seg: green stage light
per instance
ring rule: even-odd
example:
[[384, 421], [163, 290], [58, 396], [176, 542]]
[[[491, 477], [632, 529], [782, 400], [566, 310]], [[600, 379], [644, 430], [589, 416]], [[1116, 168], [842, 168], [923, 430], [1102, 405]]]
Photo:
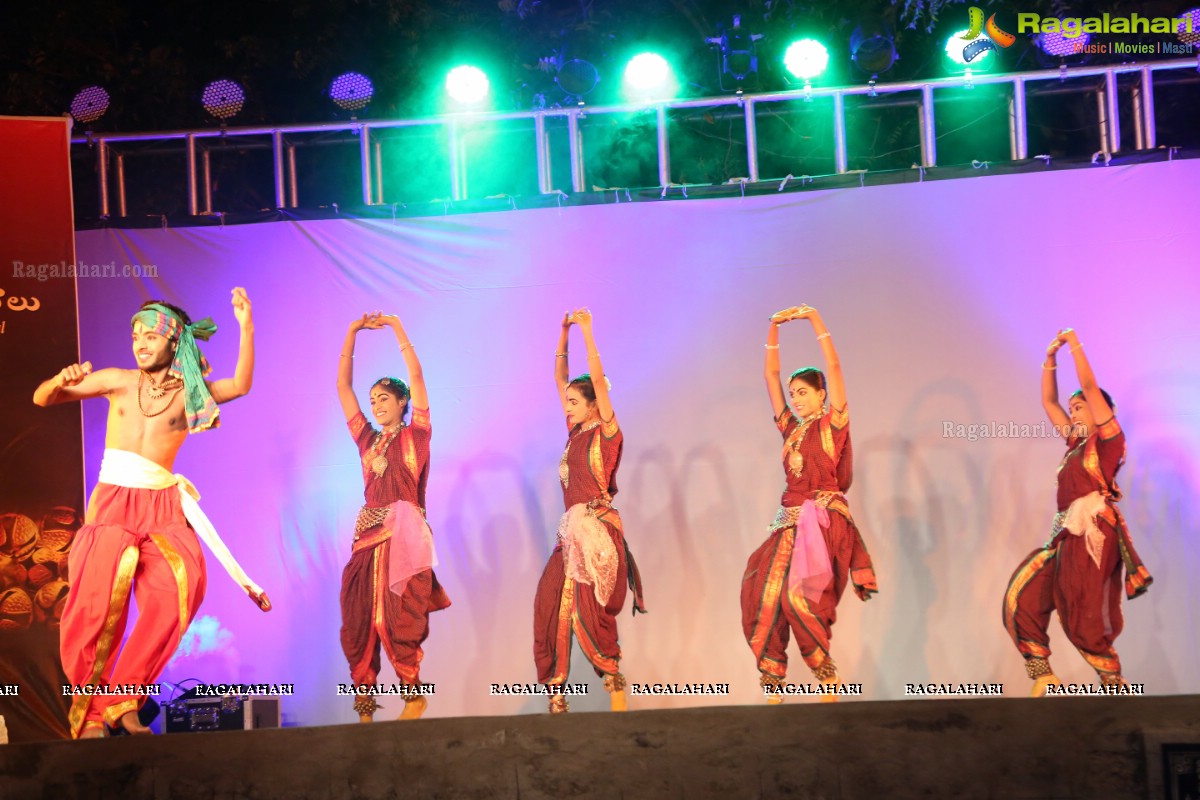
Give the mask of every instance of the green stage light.
[[446, 79], [446, 90], [450, 97], [457, 102], [466, 105], [477, 104], [487, 96], [490, 87], [488, 79], [484, 72], [477, 67], [466, 65], [456, 67], [449, 72]]
[[670, 68], [665, 58], [654, 52], [645, 52], [634, 56], [627, 64], [624, 74], [625, 81], [632, 90], [639, 93], [651, 93], [666, 87], [670, 76]]
[[[995, 47], [993, 42], [986, 34], [980, 33], [974, 39], [968, 40], [964, 38], [969, 32], [967, 28], [951, 35], [947, 40], [945, 48], [945, 55], [954, 68], [960, 70], [967, 69], [981, 71], [989, 69], [995, 61]], [[978, 53], [971, 60], [967, 61], [968, 48]]]
[[821, 75], [828, 66], [829, 56], [827, 48], [815, 39], [805, 38], [792, 43], [784, 53], [784, 64], [789, 73], [798, 79], [808, 81]]

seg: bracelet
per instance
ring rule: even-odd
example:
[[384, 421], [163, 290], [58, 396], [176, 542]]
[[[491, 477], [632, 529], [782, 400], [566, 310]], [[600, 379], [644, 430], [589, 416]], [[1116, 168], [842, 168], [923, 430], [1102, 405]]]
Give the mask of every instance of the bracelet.
[[340, 358], [347, 358], [352, 359], [355, 357], [352, 355], [340, 354]]
[[778, 350], [780, 346], [777, 344], [771, 345], [773, 344], [765, 344], [764, 347], [769, 350]]
[[589, 353], [587, 357], [588, 357], [589, 360], [594, 358], [599, 360], [600, 356], [601, 355], [597, 352], [595, 353]]
[[831, 334], [827, 331], [825, 333], [821, 334], [816, 337], [818, 341], [819, 341], [826, 338], [830, 338]]
[[564, 358], [564, 359], [568, 357], [568, 355], [566, 352], [558, 353], [556, 351], [555, 356], [557, 358]]
[[1073, 354], [1082, 349], [1083, 347], [1082, 343], [1078, 343], [1075, 347], [1070, 349], [1069, 351], [1072, 355]]
[[406, 342], [400, 346], [400, 352], [403, 353], [407, 349], [415, 347], [411, 342]]
[[1055, 364], [1054, 366], [1046, 366], [1044, 362], [1042, 366], [1043, 370], [1052, 371], [1057, 369], [1059, 365]]

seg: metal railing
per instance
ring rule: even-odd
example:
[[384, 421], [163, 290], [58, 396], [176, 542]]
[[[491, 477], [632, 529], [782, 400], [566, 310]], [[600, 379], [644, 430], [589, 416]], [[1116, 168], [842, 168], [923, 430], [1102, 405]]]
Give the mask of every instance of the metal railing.
[[807, 86], [795, 90], [634, 104], [556, 108], [532, 111], [463, 113], [423, 118], [241, 127], [118, 134], [92, 134], [71, 139], [73, 144], [95, 145], [99, 186], [99, 212], [102, 218], [110, 216], [109, 161], [112, 150], [116, 176], [118, 215], [126, 216], [125, 157], [111, 146], [121, 143], [182, 140], [185, 146], [188, 210], [192, 214], [212, 212], [210, 149], [196, 147], [200, 140], [223, 137], [268, 137], [273, 155], [275, 207], [297, 207], [296, 143], [287, 141], [288, 135], [343, 131], [351, 131], [358, 135], [363, 204], [383, 204], [382, 142], [373, 134], [391, 129], [429, 127], [445, 129], [449, 144], [450, 195], [455, 201], [467, 199], [465, 127], [478, 121], [533, 120], [535, 147], [530, 156], [536, 164], [538, 192], [555, 194], [546, 119], [566, 117], [572, 192], [586, 190], [582, 119], [588, 116], [626, 114], [654, 109], [656, 117], [658, 181], [661, 188], [671, 185], [668, 110], [739, 106], [745, 120], [747, 180], [760, 181], [756, 109], [761, 105], [831, 97], [835, 171], [847, 172], [846, 96], [916, 93], [922, 167], [937, 166], [937, 137], [934, 108], [936, 91], [951, 88], [1007, 84], [1011, 89], [1009, 100], [1009, 152], [1013, 161], [1028, 158], [1027, 88], [1030, 84], [1093, 77], [1104, 79], [1095, 90], [1102, 152], [1120, 152], [1122, 140], [1118, 100], [1118, 75], [1131, 74], [1138, 76], [1132, 90], [1135, 150], [1156, 148], [1153, 72], [1172, 70], [1200, 70], [1200, 57], [1141, 63], [1052, 69], [1008, 74], [971, 73], [931, 80], [834, 87]]

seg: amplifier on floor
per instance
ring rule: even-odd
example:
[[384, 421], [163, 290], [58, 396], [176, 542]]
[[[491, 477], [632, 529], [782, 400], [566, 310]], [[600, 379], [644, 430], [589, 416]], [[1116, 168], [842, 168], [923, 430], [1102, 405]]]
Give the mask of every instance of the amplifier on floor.
[[165, 733], [176, 733], [215, 731], [244, 730], [281, 727], [280, 699], [276, 697], [265, 697], [241, 695], [224, 695], [217, 697], [184, 697], [165, 706]]

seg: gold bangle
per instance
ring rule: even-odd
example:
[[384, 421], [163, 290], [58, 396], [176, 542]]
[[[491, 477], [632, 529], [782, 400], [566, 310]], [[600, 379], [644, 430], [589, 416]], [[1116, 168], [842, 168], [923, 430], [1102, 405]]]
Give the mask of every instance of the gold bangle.
[[1083, 348], [1082, 343], [1079, 343], [1068, 351], [1072, 354], [1074, 354]]
[[772, 345], [770, 344], [765, 344], [764, 347], [769, 350], [778, 350], [780, 345], [776, 344]]
[[340, 354], [340, 358], [347, 358], [352, 359], [355, 357], [352, 355]]
[[555, 357], [558, 358], [567, 358], [568, 354], [564, 352], [562, 353], [555, 353]]
[[600, 356], [601, 355], [597, 352], [593, 353], [589, 353], [587, 357], [589, 360], [594, 358], [599, 360]]
[[1053, 366], [1046, 366], [1044, 362], [1042, 366], [1043, 370], [1051, 371], [1056, 370], [1058, 365], [1056, 364]]
[[415, 347], [411, 342], [406, 342], [400, 345], [400, 352], [403, 353], [407, 349]]
[[831, 332], [830, 334], [827, 330], [825, 333], [821, 334], [816, 337], [818, 341], [822, 339], [829, 338], [831, 337]]

